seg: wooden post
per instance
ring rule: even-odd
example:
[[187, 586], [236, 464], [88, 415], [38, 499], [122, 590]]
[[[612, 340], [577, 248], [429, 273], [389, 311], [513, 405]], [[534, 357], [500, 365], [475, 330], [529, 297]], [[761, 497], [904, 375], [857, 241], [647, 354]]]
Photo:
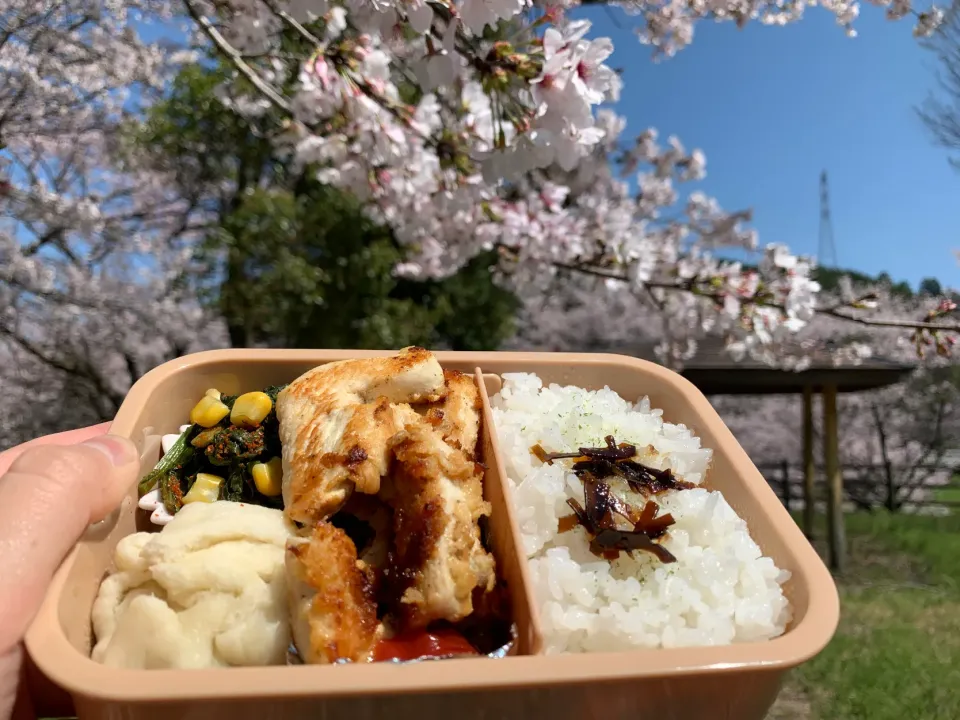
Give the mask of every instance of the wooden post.
[[835, 386], [826, 386], [822, 394], [824, 422], [823, 431], [824, 456], [828, 494], [827, 511], [829, 546], [829, 562], [831, 569], [842, 572], [846, 551], [844, 520], [842, 509], [843, 499], [842, 474], [839, 460], [837, 410], [837, 392]]
[[804, 503], [803, 528], [807, 538], [812, 542], [814, 538], [815, 504], [815, 468], [813, 446], [813, 389], [809, 386], [805, 386], [803, 396], [803, 451], [804, 485], [803, 489]]
[[786, 510], [790, 513], [791, 507], [791, 493], [788, 461], [784, 459], [781, 465], [781, 474], [782, 484], [783, 502]]

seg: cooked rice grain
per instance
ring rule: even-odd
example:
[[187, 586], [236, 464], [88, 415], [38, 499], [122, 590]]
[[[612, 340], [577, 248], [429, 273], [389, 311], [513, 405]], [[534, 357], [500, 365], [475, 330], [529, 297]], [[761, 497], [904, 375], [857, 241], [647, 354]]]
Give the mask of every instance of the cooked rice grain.
[[[652, 445], [656, 452], [640, 458], [649, 467], [671, 468], [677, 476], [698, 486], [705, 477], [712, 455], [686, 427], [662, 422], [662, 411], [652, 409], [646, 397], [633, 405], [609, 389], [593, 392], [576, 387], [544, 386], [535, 374], [505, 374], [503, 389], [493, 400], [495, 422], [543, 624], [547, 653], [631, 650], [641, 648], [716, 645], [770, 639], [783, 633], [791, 612], [781, 587], [791, 574], [776, 567], [751, 538], [745, 523], [718, 492], [699, 488], [669, 492], [657, 498], [663, 513], [670, 512], [676, 521], [662, 543], [678, 560], [666, 565], [647, 553], [638, 552], [611, 563], [590, 553], [586, 532], [580, 527], [560, 535], [557, 531], [558, 518], [570, 514], [567, 497], [583, 501], [582, 483], [570, 470], [569, 461], [543, 465], [529, 451], [537, 442], [548, 452], [567, 452], [582, 446], [602, 446], [607, 435], [642, 448]], [[638, 502], [625, 487], [614, 487], [623, 496]]]

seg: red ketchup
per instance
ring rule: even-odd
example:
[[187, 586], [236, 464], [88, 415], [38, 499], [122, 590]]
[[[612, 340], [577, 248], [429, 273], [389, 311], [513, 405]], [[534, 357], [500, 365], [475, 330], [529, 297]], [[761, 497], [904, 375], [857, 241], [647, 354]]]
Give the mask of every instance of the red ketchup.
[[393, 660], [407, 661], [425, 658], [445, 657], [453, 655], [478, 655], [477, 651], [462, 635], [451, 629], [442, 628], [435, 630], [410, 633], [379, 641], [373, 651], [373, 662]]

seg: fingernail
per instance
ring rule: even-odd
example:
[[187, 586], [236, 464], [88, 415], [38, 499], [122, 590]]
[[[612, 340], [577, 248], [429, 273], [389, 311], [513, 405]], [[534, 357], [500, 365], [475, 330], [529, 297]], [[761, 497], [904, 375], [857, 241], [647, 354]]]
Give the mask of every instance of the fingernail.
[[109, 435], [99, 436], [101, 437], [92, 438], [81, 444], [97, 449], [107, 455], [113, 465], [118, 466], [122, 466], [137, 459], [138, 457], [136, 448], [130, 440], [121, 437]]

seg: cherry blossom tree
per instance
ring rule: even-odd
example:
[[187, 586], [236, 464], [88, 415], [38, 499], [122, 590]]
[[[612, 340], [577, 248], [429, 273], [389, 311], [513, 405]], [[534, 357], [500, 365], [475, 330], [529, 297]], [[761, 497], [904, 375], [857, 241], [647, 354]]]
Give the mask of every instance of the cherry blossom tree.
[[930, 131], [936, 143], [951, 153], [950, 162], [960, 171], [960, 87], [960, 5], [954, 4], [941, 26], [928, 43], [937, 58], [937, 67], [938, 87], [930, 96], [920, 111], [921, 117]]
[[203, 217], [170, 193], [163, 175], [143, 171], [125, 143], [126, 125], [162, 86], [171, 69], [190, 56], [178, 56], [173, 48], [141, 41], [133, 26], [142, 15], [162, 19], [170, 8], [152, 0], [102, 3], [91, 0], [12, 0], [0, 9], [0, 174], [0, 385], [19, 411], [5, 416], [2, 441], [5, 446], [36, 434], [113, 416], [129, 384], [157, 363], [209, 343], [218, 344], [216, 325], [192, 298], [177, 290], [176, 281], [191, 257], [186, 243]]
[[[748, 211], [726, 212], [702, 193], [682, 193], [682, 182], [703, 177], [705, 156], [647, 129], [629, 143], [623, 140], [624, 120], [603, 106], [619, 99], [621, 79], [607, 63], [614, 47], [608, 39], [589, 37], [590, 23], [574, 14], [579, 2], [560, 0], [289, 0], [183, 0], [201, 35], [218, 48], [248, 83], [249, 93], [235, 99], [238, 112], [258, 113], [271, 106], [289, 115], [289, 127], [281, 142], [299, 163], [314, 168], [320, 178], [360, 197], [377, 220], [390, 226], [410, 252], [396, 272], [417, 277], [447, 276], [480, 252], [496, 250], [502, 277], [531, 296], [543, 290], [558, 272], [574, 269], [619, 282], [622, 291], [647, 296], [673, 316], [670, 326], [678, 340], [666, 354], [675, 355], [703, 328], [725, 336], [735, 351], [777, 359], [771, 348], [801, 328], [817, 312], [883, 326], [890, 319], [859, 316], [857, 302], [820, 307], [810, 261], [795, 258], [785, 247], [768, 246], [752, 269], [716, 258], [717, 249], [757, 247]], [[783, 24], [800, 19], [809, 3], [657, 2], [626, 0], [615, 4], [636, 21], [638, 37], [659, 55], [670, 56], [690, 43], [698, 22]], [[936, 6], [915, 10], [908, 1], [878, 2], [891, 20], [914, 17], [916, 36], [930, 36], [944, 15]], [[859, 9], [857, 2], [821, 3], [850, 35]], [[898, 319], [920, 335], [949, 324], [946, 310], [932, 318]], [[685, 324], [700, 323], [688, 334]]]

